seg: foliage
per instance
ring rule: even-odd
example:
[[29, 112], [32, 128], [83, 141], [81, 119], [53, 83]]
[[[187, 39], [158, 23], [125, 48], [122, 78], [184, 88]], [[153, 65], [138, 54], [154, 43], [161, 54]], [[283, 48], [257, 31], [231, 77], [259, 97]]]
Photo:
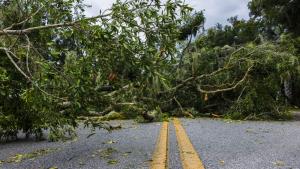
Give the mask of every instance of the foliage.
[[188, 15], [188, 17], [184, 19], [185, 21], [185, 23], [184, 24], [180, 26], [180, 33], [178, 39], [181, 40], [185, 40], [191, 35], [196, 36], [199, 30], [204, 28], [204, 24], [205, 18], [203, 12], [204, 11], [199, 11], [201, 12], [197, 12], [192, 15]]
[[192, 53], [186, 58], [184, 70], [180, 72], [183, 80], [194, 75], [194, 79], [184, 86], [183, 90], [179, 91], [178, 96], [183, 107], [191, 106], [200, 112], [209, 112], [214, 111], [218, 114], [222, 114], [227, 113], [231, 114], [233, 118], [246, 118], [251, 116], [255, 116], [263, 118], [278, 118], [286, 109], [285, 99], [281, 92], [282, 84], [287, 74], [299, 73], [294, 69], [299, 67], [298, 57], [294, 55], [291, 51], [287, 51], [286, 48], [281, 49], [279, 45], [268, 43], [257, 45], [250, 43], [236, 50], [231, 47], [208, 49], [204, 48], [197, 52]]
[[[249, 6], [251, 17], [248, 21], [240, 20], [234, 17], [228, 19], [230, 25], [223, 26], [219, 24], [212, 28], [208, 29], [206, 33], [198, 37], [195, 42], [186, 53], [185, 58], [185, 67], [177, 73], [183, 83], [187, 81], [189, 85], [185, 85], [182, 90], [177, 91], [177, 97], [183, 108], [188, 107], [193, 107], [199, 112], [203, 113], [208, 112], [212, 114], [226, 114], [226, 117], [238, 119], [258, 119], [262, 118], [267, 119], [271, 118], [275, 119], [286, 118], [290, 117], [286, 109], [289, 104], [298, 105], [299, 101], [299, 70], [298, 61], [299, 57], [298, 28], [298, 6], [296, 1], [281, 1], [275, 2], [266, 0], [260, 1], [253, 0], [249, 2]], [[253, 66], [248, 74], [246, 69], [249, 68], [249, 64]], [[232, 66], [227, 70], [227, 64]], [[236, 60], [237, 57], [243, 60]]]
[[235, 45], [239, 45], [247, 43], [253, 41], [257, 43], [261, 40], [259, 39], [260, 29], [264, 26], [259, 22], [258, 22], [253, 19], [247, 20], [249, 21], [244, 20], [240, 20], [239, 21], [237, 17], [232, 17], [227, 20], [231, 23], [228, 25], [223, 26], [220, 24], [218, 24], [214, 27], [208, 29], [206, 34], [205, 36], [201, 36], [197, 39], [196, 43], [197, 47], [201, 48], [204, 47], [210, 47], [212, 48], [217, 46], [222, 47], [226, 45], [232, 46]]
[[28, 1], [3, 1], [0, 10], [1, 21], [0, 30], [1, 46], [0, 51], [1, 59], [0, 63], [1, 69], [1, 98], [0, 123], [2, 133], [16, 132], [20, 130], [28, 134], [34, 133], [40, 137], [43, 129], [49, 129], [51, 138], [65, 134], [66, 126], [76, 127], [77, 123], [75, 120], [77, 116], [86, 114], [90, 110], [103, 111], [108, 108], [112, 109], [133, 102], [143, 96], [155, 93], [158, 89], [152, 90], [151, 87], [164, 87], [168, 85], [162, 71], [166, 65], [174, 60], [173, 55], [176, 51], [176, 41], [180, 31], [177, 27], [192, 9], [180, 1], [168, 1], [164, 3], [159, 1], [137, 0], [123, 2], [118, 1], [109, 9], [92, 18], [86, 18], [83, 13], [85, 5], [80, 1], [76, 0], [44, 1], [32, 0]]
[[[1, 40], [1, 56], [0, 67], [6, 74], [6, 80], [1, 85], [1, 110], [0, 125], [3, 131], [3, 137], [11, 136], [10, 132], [16, 133], [21, 130], [28, 135], [32, 133], [39, 139], [42, 135], [42, 130], [51, 126], [54, 130], [73, 120], [67, 119], [60, 113], [55, 105], [58, 101], [54, 99], [48, 90], [46, 85], [41, 83], [43, 76], [51, 76], [50, 67], [58, 69], [58, 66], [54, 63], [61, 58], [52, 56], [47, 52], [51, 53], [51, 47], [46, 45], [55, 39], [54, 35], [58, 32], [53, 32], [46, 30], [44, 32], [37, 30], [24, 35], [9, 35], [9, 33], [0, 36]], [[5, 1], [1, 7], [1, 23], [0, 28], [4, 30], [14, 30], [23, 29], [60, 22], [72, 21], [72, 9], [82, 8], [79, 6], [73, 7], [74, 1]], [[50, 70], [47, 73], [42, 71], [46, 69]], [[48, 78], [44, 80], [50, 81], [51, 79]]]
[[253, 0], [249, 2], [248, 6], [251, 12], [250, 13], [253, 17], [259, 19], [257, 20], [262, 20], [268, 25], [269, 29], [280, 29], [283, 33], [284, 29], [288, 29], [288, 31], [293, 33], [296, 35], [300, 35], [300, 18], [299, 14], [300, 10], [300, 2], [296, 0], [289, 0], [291, 1], [281, 0], [276, 1], [268, 0]]
[[[77, 118], [93, 114], [103, 115], [100, 119], [92, 117], [85, 121], [87, 126], [107, 128], [99, 119], [104, 120], [119, 118], [147, 117], [151, 120], [166, 120], [169, 115], [182, 115], [190, 117], [205, 113], [220, 115], [237, 119], [273, 118], [277, 119], [286, 117], [287, 98], [293, 101], [299, 94], [296, 89], [291, 92], [287, 90], [292, 85], [294, 90], [299, 84], [299, 55], [298, 18], [294, 12], [299, 13], [297, 7], [293, 5], [297, 1], [280, 2], [270, 5], [268, 0], [260, 1], [253, 0], [249, 4], [252, 16], [248, 21], [233, 17], [229, 19], [230, 25], [223, 26], [219, 24], [205, 32], [203, 27], [205, 19], [203, 11], [193, 13], [191, 8], [179, 0], [169, 0], [164, 3], [158, 0], [146, 0], [116, 1], [110, 9], [100, 11], [99, 15], [89, 18], [84, 15], [85, 6], [82, 0], [42, 0], [12, 1], [0, 1], [0, 128], [0, 139], [15, 137], [20, 130], [28, 135], [33, 134], [40, 139], [44, 130], [50, 130], [50, 140], [58, 140], [67, 136], [74, 137], [75, 128], [78, 124]], [[282, 18], [292, 19], [293, 24], [288, 23]], [[287, 93], [293, 93], [293, 97], [287, 97]], [[278, 8], [282, 9], [278, 13], [274, 13]]]

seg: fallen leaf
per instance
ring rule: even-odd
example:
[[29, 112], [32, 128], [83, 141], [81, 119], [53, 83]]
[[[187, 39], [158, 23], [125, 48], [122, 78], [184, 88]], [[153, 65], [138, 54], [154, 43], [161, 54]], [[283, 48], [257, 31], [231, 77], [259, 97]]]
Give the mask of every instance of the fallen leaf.
[[117, 143], [117, 141], [110, 140], [106, 142], [106, 144], [110, 144]]
[[248, 128], [247, 130], [246, 128], [246, 132], [251, 133], [255, 133], [253, 134], [257, 133], [253, 130], [255, 129], [252, 129]]
[[259, 144], [263, 144], [263, 141], [256, 139], [255, 142]]
[[130, 152], [127, 152], [123, 153], [123, 156], [127, 156], [131, 153], [133, 152], [128, 151]]
[[85, 164], [82, 160], [81, 162], [80, 160], [79, 165], [85, 165]]
[[277, 161], [273, 163], [274, 165], [279, 166], [284, 166], [286, 164], [282, 161]]
[[98, 150], [98, 153], [101, 158], [107, 158], [105, 159], [111, 158], [112, 154], [117, 152], [117, 150], [113, 148], [109, 147], [111, 148], [108, 148], [104, 150]]
[[225, 161], [224, 160], [221, 160], [219, 161], [220, 165], [223, 165], [221, 166], [225, 165]]
[[230, 124], [228, 123], [233, 123], [233, 120], [227, 119], [225, 119], [224, 122]]
[[118, 163], [118, 161], [113, 159], [114, 160], [109, 160], [107, 163], [111, 165], [113, 165]]
[[54, 166], [52, 167], [48, 168], [50, 169], [58, 169], [58, 167]]

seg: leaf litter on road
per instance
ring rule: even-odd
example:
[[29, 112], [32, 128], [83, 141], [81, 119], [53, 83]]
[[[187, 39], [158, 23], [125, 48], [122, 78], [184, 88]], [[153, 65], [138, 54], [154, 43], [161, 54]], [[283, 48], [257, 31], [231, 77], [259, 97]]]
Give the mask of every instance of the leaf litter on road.
[[35, 151], [29, 153], [19, 154], [15, 154], [15, 155], [10, 157], [6, 160], [2, 160], [0, 163], [0, 164], [3, 163], [18, 163], [28, 159], [36, 159], [34, 158], [38, 157], [48, 154], [52, 152], [57, 151], [60, 149], [58, 148], [48, 148], [46, 149], [39, 149]]

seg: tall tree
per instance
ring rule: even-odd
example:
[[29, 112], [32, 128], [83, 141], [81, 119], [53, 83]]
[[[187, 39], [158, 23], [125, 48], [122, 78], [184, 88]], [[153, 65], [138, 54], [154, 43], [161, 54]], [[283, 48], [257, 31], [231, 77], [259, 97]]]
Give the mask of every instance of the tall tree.
[[263, 20], [269, 25], [278, 26], [278, 28], [282, 33], [286, 29], [291, 32], [292, 32], [296, 35], [300, 35], [300, 15], [299, 17], [300, 9], [300, 2], [297, 0], [279, 0], [275, 1], [271, 0], [252, 0], [249, 4], [248, 6], [250, 10], [250, 14], [255, 18], [259, 20]]

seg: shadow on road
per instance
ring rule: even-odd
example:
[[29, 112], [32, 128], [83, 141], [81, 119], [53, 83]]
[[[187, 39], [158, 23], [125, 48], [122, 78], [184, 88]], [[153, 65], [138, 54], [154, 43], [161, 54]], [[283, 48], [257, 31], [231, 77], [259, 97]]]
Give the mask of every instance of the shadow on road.
[[5, 138], [1, 138], [0, 141], [0, 145], [6, 144], [10, 144], [25, 143], [36, 143], [41, 142], [45, 141], [43, 142], [48, 142], [46, 138], [47, 138], [47, 136], [43, 136], [43, 138], [37, 140], [35, 137], [36, 136], [29, 136], [27, 139], [26, 137], [23, 133], [19, 133], [17, 138], [13, 137]]
[[294, 111], [293, 114], [293, 121], [300, 121], [300, 111]]

